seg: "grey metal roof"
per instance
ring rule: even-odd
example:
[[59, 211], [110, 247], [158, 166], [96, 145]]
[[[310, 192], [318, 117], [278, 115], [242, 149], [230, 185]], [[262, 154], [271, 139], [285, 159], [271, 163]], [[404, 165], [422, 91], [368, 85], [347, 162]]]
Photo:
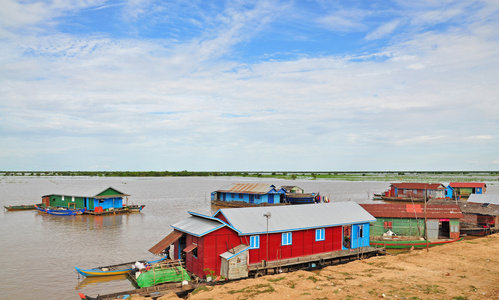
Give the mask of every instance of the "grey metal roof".
[[217, 192], [233, 193], [254, 194], [266, 194], [272, 189], [271, 184], [263, 183], [234, 183], [233, 185], [228, 188], [220, 190], [217, 190]]
[[240, 244], [229, 251], [225, 252], [222, 254], [220, 256], [228, 260], [229, 260], [238, 255], [246, 251], [250, 248], [250, 246], [242, 244]]
[[477, 203], [487, 203], [495, 205], [499, 205], [499, 195], [493, 194], [471, 194], [468, 199], [468, 202]]
[[196, 236], [202, 236], [219, 228], [226, 226], [222, 221], [218, 221], [214, 220], [209, 217], [205, 217], [197, 215], [191, 215], [190, 217], [171, 225], [174, 229]]
[[231, 225], [242, 235], [259, 234], [267, 232], [267, 218], [263, 215], [269, 212], [271, 213], [268, 223], [268, 232], [279, 232], [294, 231], [306, 229], [319, 228], [376, 221], [376, 219], [359, 205], [355, 202], [333, 202], [335, 203], [295, 205], [235, 208], [220, 209], [217, 213], [222, 213]]
[[110, 188], [115, 190], [124, 195], [128, 196], [127, 194], [123, 193], [115, 188], [114, 187], [104, 186], [65, 186], [57, 189], [58, 190], [48, 195], [62, 195], [66, 196], [85, 197], [94, 197], [106, 190]]

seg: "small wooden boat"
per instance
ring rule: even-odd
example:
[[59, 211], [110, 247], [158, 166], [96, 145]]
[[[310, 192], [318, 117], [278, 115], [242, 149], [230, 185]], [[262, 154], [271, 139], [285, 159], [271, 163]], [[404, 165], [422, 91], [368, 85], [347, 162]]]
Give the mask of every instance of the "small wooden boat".
[[[36, 210], [35, 204], [30, 205], [17, 205], [13, 206], [9, 205], [10, 206], [4, 206], [4, 208], [8, 211], [15, 211], [32, 210]], [[40, 206], [44, 206], [44, 204], [39, 203], [41, 204], [36, 204], [36, 205]]]
[[427, 241], [425, 240], [395, 240], [391, 239], [381, 240], [370, 240], [370, 247], [384, 247], [388, 249], [395, 249], [424, 248], [429, 247], [461, 241], [463, 238], [457, 239], [451, 239]]
[[79, 209], [62, 208], [42, 207], [35, 205], [35, 208], [40, 212], [58, 216], [71, 216], [79, 214], [81, 214], [86, 210], [85, 208]]
[[395, 197], [381, 196], [381, 199], [385, 201], [394, 202], [406, 202], [410, 203], [419, 202], [425, 202], [425, 198], [423, 197], [414, 198], [408, 197]]
[[[76, 271], [80, 274], [87, 277], [94, 276], [102, 276], [121, 275], [126, 274], [134, 268], [132, 266], [137, 262], [133, 261], [135, 262], [131, 262], [100, 267], [89, 269], [82, 269], [75, 267]], [[166, 259], [165, 257], [158, 260], [152, 261], [138, 261], [144, 264], [153, 264], [158, 263]]]
[[144, 205], [128, 205], [123, 208], [127, 209], [130, 212], [139, 212], [146, 206]]

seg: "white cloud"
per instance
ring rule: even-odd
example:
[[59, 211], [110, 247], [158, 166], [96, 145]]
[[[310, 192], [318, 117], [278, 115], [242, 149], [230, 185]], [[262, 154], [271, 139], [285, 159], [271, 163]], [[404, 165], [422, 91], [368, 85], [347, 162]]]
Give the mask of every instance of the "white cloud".
[[366, 36], [366, 40], [368, 40], [368, 41], [377, 39], [382, 38], [392, 33], [399, 26], [400, 22], [400, 20], [396, 20], [389, 22], [382, 25], [377, 28]]
[[[495, 83], [499, 62], [496, 23], [479, 23], [446, 32], [424, 32], [393, 40], [391, 45], [382, 47], [379, 52], [337, 56], [327, 55], [288, 60], [244, 63], [228, 59], [234, 45], [250, 41], [282, 12], [273, 10], [273, 4], [262, 3], [249, 10], [229, 9], [212, 21], [219, 25], [186, 43], [175, 43], [166, 40], [118, 38], [91, 35], [79, 36], [59, 33], [0, 42], [0, 79], [0, 143], [11, 145], [1, 150], [0, 163], [11, 167], [10, 158], [30, 149], [24, 156], [29, 161], [65, 155], [66, 164], [73, 155], [80, 155], [85, 163], [74, 168], [81, 169], [108, 165], [112, 169], [131, 159], [130, 166], [140, 165], [133, 157], [140, 155], [150, 168], [166, 169], [180, 157], [185, 157], [183, 169], [194, 169], [189, 160], [203, 161], [203, 156], [217, 161], [220, 169], [243, 168], [241, 161], [247, 161], [247, 169], [284, 169], [307, 155], [307, 165], [296, 165], [297, 169], [319, 168], [328, 169], [363, 169], [354, 158], [373, 151], [372, 160], [411, 156], [443, 157], [456, 149], [473, 152], [477, 140], [485, 150], [484, 160], [493, 161], [495, 137], [499, 134], [496, 121], [499, 109], [496, 99], [499, 89]], [[332, 30], [351, 31], [366, 30], [362, 15], [350, 18], [344, 11], [321, 19]], [[365, 39], [372, 40], [387, 36], [399, 27], [395, 20], [373, 30]], [[37, 150], [47, 143], [51, 145], [65, 145], [66, 151], [60, 147]], [[155, 158], [162, 161], [162, 167], [155, 164]], [[267, 166], [258, 160], [264, 156]], [[29, 24], [41, 22], [33, 19]]]

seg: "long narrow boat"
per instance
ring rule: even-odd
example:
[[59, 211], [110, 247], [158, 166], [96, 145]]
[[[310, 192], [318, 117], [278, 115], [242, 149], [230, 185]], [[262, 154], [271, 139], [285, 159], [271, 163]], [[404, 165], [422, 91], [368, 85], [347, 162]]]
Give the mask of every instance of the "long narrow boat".
[[[17, 205], [11, 206], [13, 205], [5, 206], [3, 207], [8, 211], [15, 211], [32, 210], [36, 210], [35, 203], [31, 205]], [[43, 204], [39, 203], [41, 204], [36, 204], [36, 205], [41, 206], [45, 205]]]
[[[131, 262], [100, 267], [89, 269], [82, 269], [75, 267], [76, 271], [80, 274], [87, 277], [96, 276], [124, 275], [125, 274], [132, 270], [132, 266], [136, 263], [135, 262]], [[158, 263], [166, 259], [165, 257], [158, 260], [152, 261], [140, 261], [141, 263], [146, 264], [153, 264]]]
[[430, 247], [460, 241], [464, 238], [457, 239], [450, 239], [433, 241], [419, 240], [370, 240], [370, 247], [384, 247], [388, 249], [408, 249], [413, 247], [416, 248], [424, 248], [428, 246]]
[[35, 208], [40, 212], [58, 216], [71, 216], [79, 214], [81, 214], [86, 210], [85, 208], [79, 209], [60, 208], [42, 207], [35, 205]]

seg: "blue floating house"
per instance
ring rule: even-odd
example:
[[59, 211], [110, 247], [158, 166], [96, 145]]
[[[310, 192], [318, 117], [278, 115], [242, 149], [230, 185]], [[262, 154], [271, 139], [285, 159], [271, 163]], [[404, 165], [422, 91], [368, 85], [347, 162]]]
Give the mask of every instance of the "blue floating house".
[[123, 207], [123, 198], [130, 195], [121, 192], [114, 188], [110, 187], [105, 188], [99, 187], [65, 187], [54, 193], [42, 196], [42, 202], [47, 206], [53, 207], [76, 208], [76, 209], [85, 208], [90, 211], [98, 210], [99, 211], [107, 211], [117, 209]]
[[230, 187], [212, 192], [211, 197], [211, 201], [228, 202], [236, 202], [236, 201], [254, 205], [265, 204], [276, 204], [284, 202], [286, 192], [283, 188], [278, 189], [273, 185], [265, 183], [235, 183]]
[[468, 198], [471, 194], [476, 194], [480, 195], [485, 193], [487, 187], [485, 183], [478, 182], [451, 182], [447, 187], [446, 193], [446, 197], [451, 199]]

